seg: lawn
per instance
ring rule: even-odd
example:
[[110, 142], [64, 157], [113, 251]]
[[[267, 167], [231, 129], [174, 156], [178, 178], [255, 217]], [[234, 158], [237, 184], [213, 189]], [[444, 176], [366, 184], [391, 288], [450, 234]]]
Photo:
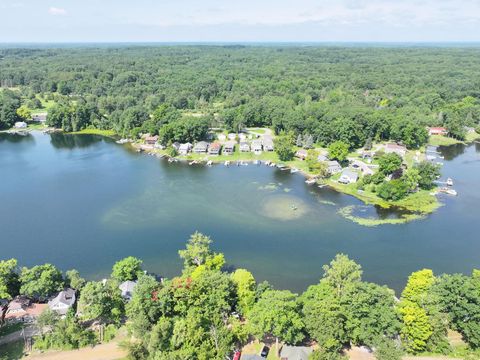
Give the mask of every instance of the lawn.
[[73, 132], [68, 133], [71, 134], [82, 134], [99, 135], [109, 137], [115, 136], [116, 135], [115, 131], [111, 130], [105, 130], [93, 128], [88, 128], [79, 131]]
[[[249, 354], [253, 355], [254, 354], [259, 355], [262, 349], [265, 344], [262, 342], [260, 342], [257, 340], [254, 341], [249, 343], [243, 347], [242, 351], [242, 355], [245, 354]], [[267, 357], [267, 360], [279, 360], [280, 358], [276, 356], [276, 352], [275, 345], [271, 345], [269, 353]], [[279, 349], [282, 346], [279, 342]]]
[[429, 144], [435, 146], [445, 146], [454, 145], [460, 143], [462, 143], [462, 141], [448, 137], [440, 135], [432, 135], [429, 140]]

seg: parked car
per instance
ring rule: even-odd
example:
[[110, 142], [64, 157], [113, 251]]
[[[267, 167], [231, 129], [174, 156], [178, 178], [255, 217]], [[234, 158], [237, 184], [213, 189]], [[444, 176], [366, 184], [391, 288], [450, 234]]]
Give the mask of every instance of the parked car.
[[241, 356], [241, 351], [238, 351], [238, 350], [234, 352], [233, 360], [240, 360]]
[[260, 354], [261, 357], [266, 358], [267, 358], [269, 352], [269, 348], [266, 346], [265, 345], [262, 349], [262, 350]]

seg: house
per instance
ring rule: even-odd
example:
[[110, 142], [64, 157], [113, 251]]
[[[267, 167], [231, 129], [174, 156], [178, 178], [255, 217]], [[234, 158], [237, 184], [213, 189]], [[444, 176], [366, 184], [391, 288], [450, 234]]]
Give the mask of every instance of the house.
[[155, 145], [157, 142], [159, 138], [158, 136], [149, 136], [145, 138], [145, 143], [149, 145]]
[[196, 143], [193, 149], [193, 152], [198, 153], [206, 153], [208, 149], [209, 144], [208, 143], [204, 141], [201, 141]]
[[264, 151], [272, 151], [274, 150], [274, 146], [273, 139], [269, 136], [264, 136], [262, 143]]
[[352, 159], [351, 163], [353, 168], [361, 170], [363, 175], [373, 175], [374, 173], [374, 172], [367, 164], [362, 161], [354, 159]]
[[296, 157], [300, 159], [300, 160], [304, 160], [306, 159], [308, 155], [308, 151], [304, 149], [300, 149], [296, 151], [295, 156]]
[[447, 132], [446, 128], [442, 127], [428, 127], [427, 129], [430, 136], [435, 135], [447, 135], [448, 132]]
[[184, 143], [179, 145], [177, 150], [180, 155], [186, 155], [190, 152], [192, 148], [192, 144], [190, 143]]
[[332, 175], [338, 173], [342, 171], [342, 167], [340, 165], [337, 161], [327, 161], [327, 170], [330, 175]]
[[223, 148], [223, 154], [226, 155], [230, 155], [234, 153], [235, 149], [235, 142], [231, 141], [227, 141], [229, 142], [226, 142]]
[[24, 122], [16, 122], [14, 126], [17, 129], [22, 129], [27, 128], [27, 124]]
[[308, 360], [310, 355], [313, 351], [313, 349], [309, 347], [299, 346], [292, 346], [284, 345], [281, 350], [280, 355], [280, 359], [283, 360]]
[[403, 158], [406, 154], [407, 150], [405, 146], [392, 143], [390, 143], [385, 145], [385, 153], [389, 154], [390, 153], [395, 153], [399, 155], [399, 156]]
[[178, 153], [181, 144], [178, 142], [174, 142], [172, 145], [172, 146]]
[[239, 132], [238, 137], [240, 141], [245, 141], [247, 139], [247, 135], [244, 133], [240, 133]]
[[213, 142], [215, 143], [210, 144], [208, 151], [208, 154], [211, 155], [219, 155], [221, 150], [221, 144], [217, 142]]
[[23, 297], [17, 297], [8, 304], [8, 307], [5, 313], [5, 320], [11, 322], [16, 322], [20, 321], [25, 322], [31, 322], [43, 312], [48, 306], [47, 304], [32, 303], [30, 299]]
[[239, 145], [240, 152], [249, 152], [250, 150], [250, 146], [247, 142], [243, 141], [241, 142], [240, 143], [240, 147]]
[[121, 295], [125, 300], [130, 301], [133, 295], [133, 292], [135, 287], [137, 283], [136, 281], [125, 281], [119, 285], [119, 289], [121, 290]]
[[51, 310], [56, 312], [60, 315], [65, 315], [70, 308], [75, 304], [76, 298], [75, 290], [71, 289], [72, 288], [68, 288], [58, 293], [58, 295], [49, 301], [48, 300], [48, 305]]
[[234, 133], [229, 133], [227, 137], [228, 137], [228, 139], [232, 141], [236, 140], [237, 135]]
[[251, 151], [255, 153], [255, 154], [259, 154], [261, 153], [263, 148], [262, 147], [262, 142], [259, 140], [253, 140], [251, 144]]
[[47, 114], [48, 113], [40, 113], [32, 116], [32, 121], [39, 122], [46, 122]]
[[338, 181], [343, 184], [345, 184], [356, 183], [358, 180], [358, 174], [352, 170], [350, 169], [344, 169]]
[[221, 133], [217, 135], [217, 139], [220, 141], [222, 141], [222, 142], [226, 140], [226, 138], [227, 138], [225, 134]]

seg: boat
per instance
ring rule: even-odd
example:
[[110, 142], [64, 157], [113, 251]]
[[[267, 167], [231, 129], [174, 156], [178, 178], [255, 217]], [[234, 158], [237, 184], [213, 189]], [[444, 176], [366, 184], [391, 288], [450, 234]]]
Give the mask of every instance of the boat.
[[260, 161], [258, 160], [256, 160], [252, 163], [254, 163], [254, 165], [260, 165]]
[[224, 165], [227, 166], [231, 165], [230, 164], [230, 161], [228, 160], [226, 161], [225, 161]]
[[127, 139], [119, 139], [121, 140], [117, 140], [116, 143], [119, 144], [124, 144], [129, 142], [129, 140]]
[[296, 207], [293, 203], [291, 206], [292, 210], [294, 210], [294, 211], [298, 209], [297, 206]]
[[270, 166], [271, 162], [270, 161], [266, 161], [263, 163], [267, 166]]
[[289, 171], [292, 173], [296, 173], [299, 172], [299, 169], [295, 168], [293, 168]]
[[194, 161], [189, 162], [189, 165], [194, 165], [198, 163], [196, 160], [192, 160]]
[[315, 183], [316, 183], [317, 180], [314, 178], [310, 178], [312, 179], [307, 179], [305, 182], [306, 184], [311, 185]]
[[326, 184], [322, 184], [318, 185], [318, 188], [323, 188], [327, 186]]
[[208, 166], [212, 166], [213, 164], [212, 160], [209, 160], [206, 165]]
[[447, 186], [453, 186], [453, 180], [450, 178], [448, 178], [446, 182]]
[[281, 170], [285, 170], [286, 169], [286, 165], [284, 164], [279, 164], [275, 165]]
[[439, 190], [440, 192], [448, 194], [448, 195], [457, 196], [458, 194], [456, 190], [446, 187], [444, 187]]
[[272, 164], [271, 162], [269, 166], [271, 167], [275, 167], [276, 165], [276, 164], [272, 162]]

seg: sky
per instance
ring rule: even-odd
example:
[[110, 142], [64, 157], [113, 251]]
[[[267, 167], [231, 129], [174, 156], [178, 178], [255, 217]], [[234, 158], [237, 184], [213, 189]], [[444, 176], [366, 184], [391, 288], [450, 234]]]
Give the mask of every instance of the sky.
[[218, 42], [480, 42], [480, 0], [0, 0], [0, 42]]

